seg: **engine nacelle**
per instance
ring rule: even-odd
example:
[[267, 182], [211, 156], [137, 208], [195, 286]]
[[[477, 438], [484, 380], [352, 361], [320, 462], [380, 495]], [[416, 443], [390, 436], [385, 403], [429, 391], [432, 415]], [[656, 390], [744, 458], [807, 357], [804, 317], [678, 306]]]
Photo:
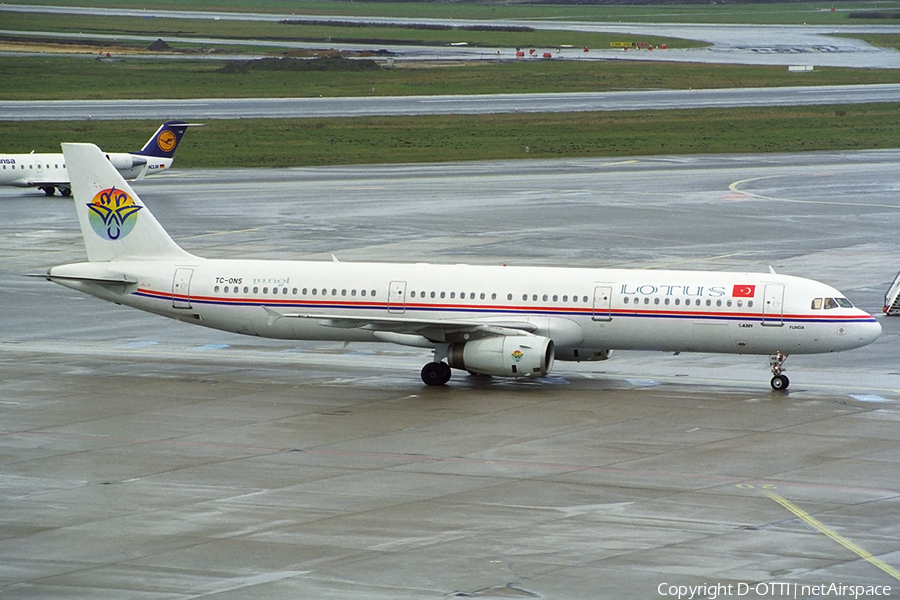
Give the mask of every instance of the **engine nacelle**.
[[512, 377], [539, 377], [547, 375], [551, 371], [554, 360], [554, 343], [551, 339], [539, 336], [524, 335], [522, 336], [497, 336], [467, 342], [450, 344], [447, 357], [449, 366], [479, 374]]
[[606, 349], [578, 348], [557, 348], [555, 352], [555, 357], [557, 360], [582, 362], [603, 361], [609, 359], [613, 351]]
[[106, 155], [111, 164], [118, 170], [129, 170], [135, 167], [145, 165], [148, 160], [144, 157], [126, 153], [111, 153]]

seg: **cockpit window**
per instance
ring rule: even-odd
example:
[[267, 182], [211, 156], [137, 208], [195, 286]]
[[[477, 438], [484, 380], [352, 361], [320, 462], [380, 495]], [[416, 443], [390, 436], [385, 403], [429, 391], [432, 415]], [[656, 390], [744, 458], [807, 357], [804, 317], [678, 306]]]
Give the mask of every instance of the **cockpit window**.
[[834, 309], [839, 307], [844, 308], [853, 308], [853, 305], [846, 298], [842, 298], [816, 298], [811, 301], [811, 309], [815, 310], [826, 309], [824, 310]]

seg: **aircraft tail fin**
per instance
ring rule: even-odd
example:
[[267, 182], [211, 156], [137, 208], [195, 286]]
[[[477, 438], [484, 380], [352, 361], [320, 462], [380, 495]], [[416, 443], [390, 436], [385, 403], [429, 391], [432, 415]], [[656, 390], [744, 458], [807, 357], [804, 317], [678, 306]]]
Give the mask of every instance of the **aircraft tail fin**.
[[93, 262], [123, 259], [194, 258], [175, 243], [120, 174], [96, 145], [82, 143], [63, 143], [62, 147], [70, 177], [72, 194], [83, 235], [89, 261]]
[[140, 151], [132, 152], [132, 154], [161, 158], [172, 158], [187, 128], [197, 126], [201, 126], [204, 124], [194, 123], [187, 123], [180, 121], [167, 121], [161, 125]]

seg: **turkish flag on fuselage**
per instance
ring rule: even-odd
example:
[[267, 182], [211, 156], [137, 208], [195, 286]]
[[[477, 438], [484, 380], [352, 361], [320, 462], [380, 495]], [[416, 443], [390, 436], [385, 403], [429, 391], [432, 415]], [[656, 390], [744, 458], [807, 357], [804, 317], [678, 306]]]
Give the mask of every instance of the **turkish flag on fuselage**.
[[754, 297], [755, 293], [755, 285], [734, 285], [732, 295], [732, 297], [741, 298], [750, 298]]

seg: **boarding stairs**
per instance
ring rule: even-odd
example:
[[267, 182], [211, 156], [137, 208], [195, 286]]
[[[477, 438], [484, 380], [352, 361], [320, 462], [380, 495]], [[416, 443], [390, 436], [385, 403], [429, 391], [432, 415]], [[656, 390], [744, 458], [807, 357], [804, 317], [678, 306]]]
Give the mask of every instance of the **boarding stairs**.
[[900, 273], [898, 273], [889, 289], [885, 295], [883, 312], [888, 316], [893, 316], [900, 315]]

